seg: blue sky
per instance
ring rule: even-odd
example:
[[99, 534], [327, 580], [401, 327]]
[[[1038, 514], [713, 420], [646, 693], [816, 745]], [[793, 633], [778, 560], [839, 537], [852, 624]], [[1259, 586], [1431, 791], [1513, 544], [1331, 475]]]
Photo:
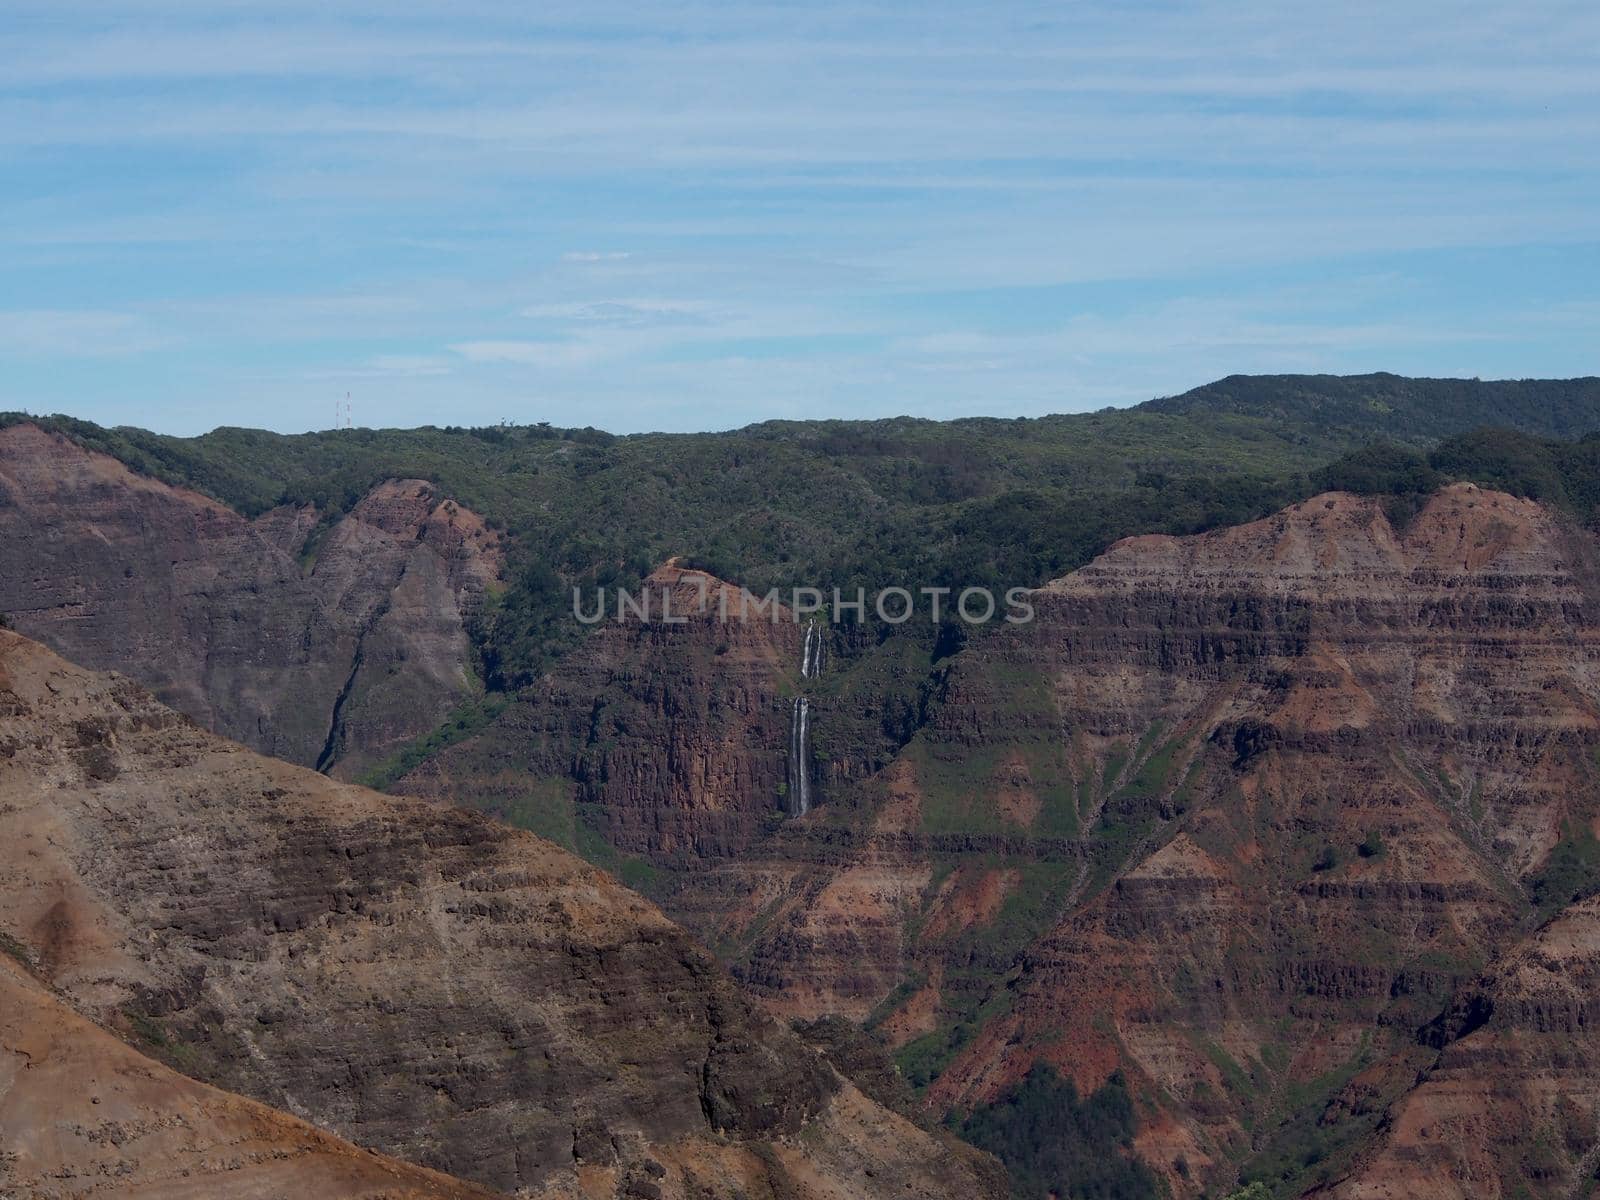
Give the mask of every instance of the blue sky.
[[947, 3], [477, 3], [0, 0], [0, 406], [190, 433], [229, 423], [291, 431], [327, 427], [347, 390], [359, 425], [550, 420], [620, 430], [725, 428], [765, 417], [1029, 415], [1132, 403], [1236, 372], [1320, 371], [1516, 377], [1600, 374], [1600, 5], [1585, 3]]

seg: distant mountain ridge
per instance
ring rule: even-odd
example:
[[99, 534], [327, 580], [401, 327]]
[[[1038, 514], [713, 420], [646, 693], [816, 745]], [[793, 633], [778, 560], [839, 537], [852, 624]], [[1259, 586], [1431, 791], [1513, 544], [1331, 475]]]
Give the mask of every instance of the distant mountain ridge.
[[1564, 380], [1493, 380], [1406, 377], [1383, 372], [1355, 376], [1312, 375], [1230, 376], [1176, 396], [1154, 399], [1137, 406], [1135, 411], [1168, 414], [1228, 413], [1291, 422], [1314, 421], [1327, 427], [1405, 442], [1429, 442], [1489, 425], [1540, 436], [1572, 438], [1600, 430], [1600, 377], [1589, 376]]

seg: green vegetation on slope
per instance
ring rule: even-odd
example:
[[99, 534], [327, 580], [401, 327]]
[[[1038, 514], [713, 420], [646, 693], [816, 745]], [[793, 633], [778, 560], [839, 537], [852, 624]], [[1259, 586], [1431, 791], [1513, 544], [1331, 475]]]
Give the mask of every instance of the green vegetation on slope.
[[1311, 475], [1317, 489], [1338, 489], [1384, 496], [1405, 512], [1414, 511], [1426, 495], [1446, 483], [1461, 480], [1558, 506], [1592, 523], [1600, 514], [1600, 434], [1590, 433], [1574, 441], [1533, 436], [1505, 428], [1490, 428], [1446, 439], [1428, 453], [1386, 442], [1376, 442], [1344, 456]]
[[1586, 828], [1569, 826], [1549, 854], [1544, 864], [1530, 882], [1530, 897], [1542, 920], [1548, 920], [1565, 907], [1600, 891], [1600, 841]]
[[386, 789], [435, 753], [470, 737], [487, 727], [505, 708], [508, 702], [504, 696], [472, 697], [452, 711], [437, 729], [415, 740], [364, 774], [359, 781], [362, 785], [379, 790]]
[[1039, 1063], [1011, 1094], [970, 1114], [958, 1127], [963, 1139], [996, 1155], [1008, 1167], [1016, 1200], [1153, 1200], [1163, 1194], [1155, 1176], [1132, 1155], [1132, 1139], [1137, 1124], [1132, 1100], [1119, 1072], [1091, 1095], [1080, 1100], [1074, 1082], [1062, 1079], [1052, 1067]]
[[1280, 1124], [1257, 1133], [1256, 1145], [1241, 1169], [1240, 1182], [1247, 1185], [1241, 1194], [1261, 1196], [1261, 1200], [1286, 1200], [1338, 1178], [1380, 1123], [1388, 1105], [1414, 1075], [1398, 1071], [1384, 1094], [1382, 1103], [1370, 1102], [1353, 1111], [1333, 1101], [1367, 1063], [1368, 1053], [1364, 1046], [1360, 1053], [1317, 1078], [1287, 1080], [1274, 1108]]

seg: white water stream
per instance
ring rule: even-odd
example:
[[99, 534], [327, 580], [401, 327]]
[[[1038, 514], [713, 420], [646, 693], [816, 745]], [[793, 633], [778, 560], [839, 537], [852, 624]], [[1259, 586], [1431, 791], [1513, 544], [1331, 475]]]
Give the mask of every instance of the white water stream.
[[[809, 750], [809, 700], [802, 695], [793, 701], [788, 758], [787, 805], [790, 816], [804, 816], [810, 809]], [[823, 640], [819, 626], [813, 622], [806, 627], [802, 649], [801, 674], [803, 680], [815, 677], [821, 669], [823, 657]]]

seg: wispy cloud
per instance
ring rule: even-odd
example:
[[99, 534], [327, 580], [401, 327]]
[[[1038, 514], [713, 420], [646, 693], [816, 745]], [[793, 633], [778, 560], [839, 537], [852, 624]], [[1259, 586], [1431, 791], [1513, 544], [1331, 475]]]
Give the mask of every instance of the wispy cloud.
[[624, 299], [536, 304], [521, 309], [521, 316], [558, 323], [624, 325], [634, 327], [688, 325], [709, 325], [717, 319], [718, 308], [707, 301], [632, 298]]
[[83, 310], [0, 310], [0, 351], [17, 355], [52, 357], [97, 357], [136, 354], [169, 345], [172, 339], [153, 330], [136, 315], [122, 312]]
[[599, 346], [585, 343], [500, 340], [457, 342], [450, 349], [472, 363], [512, 364], [546, 368], [568, 368], [587, 365], [602, 355]]
[[400, 378], [430, 378], [450, 375], [455, 364], [443, 355], [377, 355], [357, 364], [312, 369], [299, 372], [299, 377], [308, 380], [392, 380]]

